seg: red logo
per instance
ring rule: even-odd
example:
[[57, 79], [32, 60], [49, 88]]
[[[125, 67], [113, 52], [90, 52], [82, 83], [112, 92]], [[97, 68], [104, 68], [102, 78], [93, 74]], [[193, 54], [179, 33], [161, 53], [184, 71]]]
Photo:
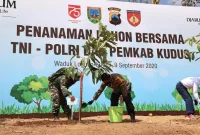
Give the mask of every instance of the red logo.
[[68, 14], [74, 19], [78, 18], [81, 14], [81, 7], [78, 5], [68, 5]]
[[127, 19], [129, 23], [130, 24], [135, 27], [139, 25], [141, 21], [141, 15], [140, 11], [132, 10], [127, 10]]

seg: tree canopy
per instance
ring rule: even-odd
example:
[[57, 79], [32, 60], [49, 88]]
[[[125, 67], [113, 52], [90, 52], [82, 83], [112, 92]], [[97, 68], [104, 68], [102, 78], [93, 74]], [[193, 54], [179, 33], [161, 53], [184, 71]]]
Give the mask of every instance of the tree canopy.
[[190, 46], [193, 46], [195, 43], [197, 50], [196, 51], [186, 52], [185, 53], [185, 54], [188, 58], [190, 62], [193, 61], [198, 61], [200, 58], [200, 32], [199, 34], [190, 38], [186, 39], [185, 43], [187, 43], [188, 42]]
[[50, 100], [50, 94], [48, 90], [48, 80], [45, 76], [38, 78], [37, 75], [31, 75], [29, 76], [24, 78], [22, 82], [19, 83], [14, 85], [11, 90], [10, 95], [15, 98], [18, 102], [22, 103], [29, 104], [33, 102], [37, 104], [38, 105], [38, 109], [40, 109], [40, 104], [42, 100]]
[[[100, 21], [99, 26], [99, 28], [97, 36], [95, 37], [91, 35], [90, 36], [90, 37], [83, 46], [84, 50], [85, 50], [86, 54], [88, 54], [86, 58], [78, 55], [74, 55], [71, 59], [70, 61], [76, 57], [76, 58], [80, 60], [80, 65], [82, 69], [82, 74], [84, 74], [88, 76], [91, 72], [92, 76], [92, 79], [94, 84], [98, 83], [98, 82], [100, 79], [101, 74], [105, 72], [112, 72], [112, 66], [113, 68], [112, 62], [107, 59], [107, 49], [109, 49], [116, 46], [117, 44], [115, 41], [115, 34], [107, 30], [107, 26], [102, 24]], [[69, 76], [75, 77], [75, 76], [79, 69], [76, 67], [72, 66], [69, 70], [66, 71], [66, 75]]]

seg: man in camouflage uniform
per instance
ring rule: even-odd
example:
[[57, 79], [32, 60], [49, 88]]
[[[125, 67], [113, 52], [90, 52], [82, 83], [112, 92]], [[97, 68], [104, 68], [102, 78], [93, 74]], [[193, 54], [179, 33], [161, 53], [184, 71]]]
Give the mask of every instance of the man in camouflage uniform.
[[[79, 79], [80, 75], [75, 76], [75, 78], [73, 79], [70, 77], [66, 77], [65, 73], [67, 69], [68, 68], [61, 68], [50, 76], [48, 77], [49, 83], [49, 88], [51, 95], [50, 93], [52, 100], [52, 112], [54, 116], [54, 119], [58, 119], [58, 117], [60, 106], [61, 106], [65, 114], [66, 114], [69, 120], [71, 117], [71, 110], [67, 104], [66, 98], [68, 95], [71, 99], [71, 101], [75, 101], [74, 96], [72, 96], [72, 93], [67, 89], [71, 86], [76, 83]], [[77, 74], [79, 74], [78, 72]]]
[[128, 113], [130, 115], [131, 121], [131, 122], [135, 122], [135, 115], [134, 106], [131, 99], [131, 92], [130, 94], [131, 88], [131, 83], [123, 78], [120, 74], [115, 73], [111, 74], [103, 73], [101, 77], [102, 83], [99, 90], [95, 93], [93, 99], [87, 103], [90, 105], [96, 100], [97, 100], [106, 87], [107, 86], [113, 89], [113, 92], [111, 96], [111, 106], [118, 106], [119, 97], [122, 95], [123, 97], [124, 102], [125, 102]]

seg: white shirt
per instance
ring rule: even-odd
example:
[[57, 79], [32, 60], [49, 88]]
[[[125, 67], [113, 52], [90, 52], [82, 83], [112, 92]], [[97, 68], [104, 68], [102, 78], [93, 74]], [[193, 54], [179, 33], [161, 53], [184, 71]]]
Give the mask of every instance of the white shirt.
[[181, 81], [182, 84], [188, 89], [193, 89], [193, 95], [196, 101], [197, 100], [200, 104], [200, 100], [198, 94], [198, 88], [200, 85], [200, 77], [188, 77], [182, 80]]

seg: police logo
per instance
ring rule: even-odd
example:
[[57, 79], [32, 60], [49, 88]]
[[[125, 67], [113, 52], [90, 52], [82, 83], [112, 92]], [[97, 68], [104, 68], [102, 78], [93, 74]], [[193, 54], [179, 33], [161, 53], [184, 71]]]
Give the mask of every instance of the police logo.
[[121, 14], [120, 13], [121, 9], [113, 7], [108, 8], [109, 12], [110, 10], [109, 17], [109, 22], [114, 25], [116, 26], [117, 25], [121, 24], [121, 17], [120, 19]]

